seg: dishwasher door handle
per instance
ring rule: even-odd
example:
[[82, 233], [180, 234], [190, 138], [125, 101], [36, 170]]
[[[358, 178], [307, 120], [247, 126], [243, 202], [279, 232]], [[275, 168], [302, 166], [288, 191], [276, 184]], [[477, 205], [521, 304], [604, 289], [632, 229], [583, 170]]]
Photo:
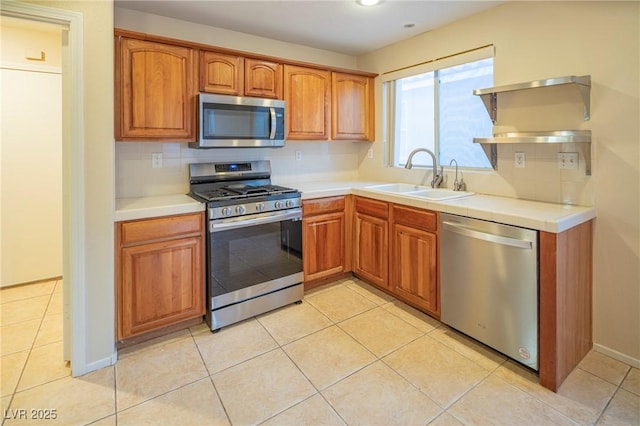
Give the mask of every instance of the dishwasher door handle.
[[493, 234], [484, 232], [455, 223], [444, 221], [442, 223], [444, 229], [468, 237], [482, 240], [497, 244], [509, 246], [522, 249], [533, 249], [533, 242], [528, 240], [522, 240]]

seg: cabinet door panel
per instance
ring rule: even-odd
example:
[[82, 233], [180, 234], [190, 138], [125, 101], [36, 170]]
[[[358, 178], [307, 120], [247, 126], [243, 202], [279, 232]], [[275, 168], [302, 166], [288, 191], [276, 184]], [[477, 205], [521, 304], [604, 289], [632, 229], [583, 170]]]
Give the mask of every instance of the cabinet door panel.
[[205, 92], [239, 96], [243, 95], [244, 89], [244, 58], [238, 56], [222, 54], [214, 52], [201, 52], [201, 59], [200, 63], [201, 71], [201, 90]]
[[332, 72], [332, 139], [361, 140], [373, 140], [374, 129], [373, 92], [373, 84], [372, 79], [362, 76]]
[[271, 98], [278, 99], [282, 99], [283, 67], [281, 64], [255, 59], [245, 58], [245, 95], [250, 96]]
[[354, 267], [356, 273], [377, 285], [383, 287], [387, 287], [388, 253], [388, 224], [386, 220], [366, 215], [360, 213], [356, 213], [356, 222], [355, 226], [356, 240]]
[[390, 285], [391, 289], [400, 296], [434, 314], [439, 314], [437, 264], [437, 238], [435, 234], [406, 226], [394, 224], [392, 232], [392, 261]]
[[133, 221], [125, 222], [121, 224], [121, 244], [132, 244], [138, 242], [147, 242], [155, 240], [180, 237], [186, 234], [201, 234], [205, 226], [201, 212], [195, 214], [191, 214]]
[[120, 87], [116, 87], [117, 106], [121, 110], [116, 112], [116, 139], [172, 139], [178, 141], [195, 141], [195, 92], [196, 54], [192, 49], [152, 42], [122, 38], [119, 45], [119, 75], [117, 79]]
[[285, 64], [284, 97], [287, 104], [286, 114], [287, 138], [301, 140], [325, 140], [329, 138], [329, 121], [331, 93], [330, 89], [331, 75], [329, 71], [300, 67]]
[[389, 204], [386, 202], [368, 198], [362, 197], [357, 197], [355, 203], [356, 211], [360, 213], [364, 213], [370, 216], [374, 216], [383, 219], [387, 219], [389, 216]]
[[424, 230], [436, 232], [437, 230], [437, 225], [438, 221], [436, 212], [421, 210], [400, 205], [394, 204], [392, 208], [393, 223], [401, 224], [415, 228], [419, 228]]
[[332, 197], [310, 200], [304, 200], [302, 204], [303, 214], [304, 216], [308, 216], [326, 213], [339, 212], [345, 211], [346, 201], [345, 196], [339, 196], [337, 197]]
[[121, 297], [122, 309], [121, 332], [120, 339], [156, 329], [179, 321], [201, 316], [204, 312], [204, 286], [202, 274], [202, 237], [197, 237], [186, 238], [122, 248], [122, 286]]
[[344, 251], [345, 229], [345, 216], [344, 212], [340, 212], [321, 215], [303, 219], [303, 239], [304, 267], [305, 281], [310, 281], [322, 278], [345, 271], [345, 255]]

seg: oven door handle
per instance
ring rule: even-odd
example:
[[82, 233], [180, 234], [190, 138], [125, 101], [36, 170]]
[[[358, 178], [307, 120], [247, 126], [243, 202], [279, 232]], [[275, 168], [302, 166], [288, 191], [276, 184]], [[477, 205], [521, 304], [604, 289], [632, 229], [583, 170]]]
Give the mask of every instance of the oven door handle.
[[239, 218], [235, 220], [223, 221], [219, 222], [213, 221], [210, 222], [209, 229], [211, 233], [240, 228], [288, 220], [301, 220], [302, 214], [302, 210], [299, 208], [288, 210], [284, 213], [275, 215], [271, 215], [249, 219]]

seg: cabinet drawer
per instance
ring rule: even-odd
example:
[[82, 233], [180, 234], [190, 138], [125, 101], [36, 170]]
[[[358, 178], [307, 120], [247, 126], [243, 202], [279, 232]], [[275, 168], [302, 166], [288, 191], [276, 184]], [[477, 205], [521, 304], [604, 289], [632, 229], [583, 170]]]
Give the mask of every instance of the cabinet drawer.
[[202, 213], [181, 215], [126, 222], [121, 223], [121, 244], [123, 245], [146, 241], [175, 238], [189, 234], [202, 233], [204, 225], [204, 218]]
[[345, 207], [345, 199], [342, 195], [338, 197], [333, 197], [310, 200], [303, 201], [303, 215], [306, 216], [327, 213], [335, 212], [344, 211]]
[[381, 201], [360, 197], [356, 197], [356, 211], [359, 213], [363, 213], [367, 214], [371, 216], [378, 217], [383, 219], [387, 219], [389, 214], [388, 211], [388, 203]]
[[392, 207], [393, 211], [393, 221], [394, 223], [406, 225], [414, 228], [418, 228], [435, 232], [437, 229], [437, 215], [435, 212], [411, 208], [394, 204]]

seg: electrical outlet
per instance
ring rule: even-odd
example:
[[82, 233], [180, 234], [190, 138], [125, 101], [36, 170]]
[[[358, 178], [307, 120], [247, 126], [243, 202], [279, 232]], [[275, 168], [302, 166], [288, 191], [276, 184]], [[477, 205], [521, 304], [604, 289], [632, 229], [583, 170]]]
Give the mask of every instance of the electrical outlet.
[[161, 153], [152, 153], [152, 168], [162, 168], [163, 166], [163, 154]]
[[574, 170], [578, 168], [578, 153], [558, 153], [557, 155], [558, 169]]
[[373, 150], [371, 147], [369, 150], [368, 148], [367, 154], [367, 158], [372, 159], [373, 159]]
[[514, 162], [515, 160], [515, 167], [518, 168], [524, 168], [525, 166], [525, 153], [523, 152], [516, 152]]
[[302, 151], [298, 150], [296, 150], [295, 153], [295, 157], [296, 161], [300, 161], [302, 158]]

